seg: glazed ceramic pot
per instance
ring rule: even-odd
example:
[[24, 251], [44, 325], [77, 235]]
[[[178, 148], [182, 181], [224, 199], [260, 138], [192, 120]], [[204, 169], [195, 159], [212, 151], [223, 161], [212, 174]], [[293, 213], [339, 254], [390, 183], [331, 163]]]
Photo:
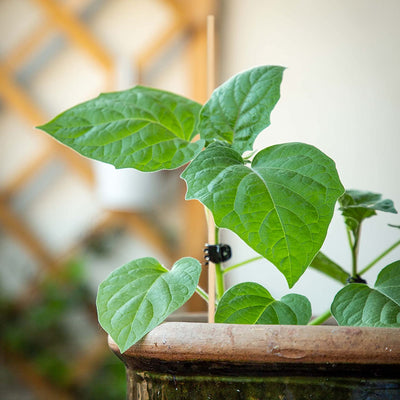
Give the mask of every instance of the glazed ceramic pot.
[[124, 353], [120, 353], [116, 344], [110, 339], [110, 347], [125, 363], [128, 379], [128, 399], [154, 400], [158, 399], [221, 400], [248, 399], [261, 400], [303, 400], [307, 399], [340, 400], [391, 400], [400, 399], [400, 329], [324, 326], [240, 325], [168, 322], [156, 328]]

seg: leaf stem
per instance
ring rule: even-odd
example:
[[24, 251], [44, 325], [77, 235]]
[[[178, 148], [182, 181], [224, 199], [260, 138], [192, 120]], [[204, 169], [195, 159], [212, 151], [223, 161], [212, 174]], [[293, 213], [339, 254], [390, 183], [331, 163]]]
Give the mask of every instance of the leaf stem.
[[346, 231], [349, 244], [349, 245], [352, 249], [353, 245], [353, 241], [351, 235], [351, 230], [348, 226], [346, 229]]
[[383, 258], [397, 247], [400, 245], [400, 240], [398, 240], [389, 247], [378, 256], [372, 261], [363, 269], [359, 272], [359, 275], [361, 275], [365, 273], [369, 270], [377, 263]]
[[321, 324], [330, 318], [331, 316], [332, 315], [330, 310], [328, 310], [322, 314], [308, 323], [308, 325], [319, 325]]
[[215, 265], [216, 271], [215, 269], [216, 275], [216, 298], [217, 302], [220, 300], [223, 295], [225, 291], [224, 281], [224, 277], [220, 263], [216, 264]]
[[358, 260], [359, 242], [361, 230], [361, 222], [357, 229], [356, 228], [353, 232], [354, 239], [353, 244], [351, 248], [352, 260], [352, 276], [353, 278], [357, 278], [358, 272]]
[[199, 286], [197, 286], [196, 291], [197, 294], [204, 300], [208, 303], [209, 299], [208, 294]]
[[253, 258], [252, 258], [236, 264], [226, 268], [222, 271], [223, 274], [227, 274], [226, 273], [231, 271], [237, 268], [247, 264], [258, 260], [263, 259], [263, 257], [262, 256], [258, 256]]

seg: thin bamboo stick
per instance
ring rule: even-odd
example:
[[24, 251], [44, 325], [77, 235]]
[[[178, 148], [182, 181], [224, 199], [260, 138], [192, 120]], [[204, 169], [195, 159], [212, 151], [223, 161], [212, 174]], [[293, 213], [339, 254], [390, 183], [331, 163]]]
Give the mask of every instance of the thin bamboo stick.
[[[207, 88], [208, 96], [210, 96], [215, 86], [215, 19], [213, 15], [209, 15], [207, 18]], [[208, 308], [208, 323], [214, 323], [215, 307], [216, 270], [215, 264], [210, 261], [208, 268], [208, 293], [209, 297]], [[215, 223], [211, 212], [207, 209], [208, 242], [210, 244], [215, 244], [217, 239], [215, 232]]]
[[215, 87], [215, 19], [213, 15], [209, 15], [207, 18], [207, 91], [209, 97], [212, 93]]

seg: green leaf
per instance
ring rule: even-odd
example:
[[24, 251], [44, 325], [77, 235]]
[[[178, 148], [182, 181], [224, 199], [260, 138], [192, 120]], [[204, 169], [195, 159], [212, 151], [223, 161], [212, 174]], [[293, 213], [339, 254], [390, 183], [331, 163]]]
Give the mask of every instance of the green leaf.
[[296, 282], [309, 265], [322, 245], [333, 214], [335, 202], [343, 192], [343, 188], [339, 180], [334, 162], [313, 146], [300, 143], [291, 143], [273, 146], [263, 150], [256, 155], [250, 167], [246, 165], [240, 154], [228, 146], [221, 143], [214, 143], [209, 146], [195, 158], [182, 175], [188, 185], [187, 199], [197, 199], [212, 211], [217, 225], [232, 230], [252, 248], [273, 263], [284, 275], [290, 287]]
[[193, 158], [204, 147], [204, 141], [191, 142], [197, 132], [195, 130], [201, 105], [190, 100], [172, 93], [140, 86], [125, 91], [103, 94], [96, 98], [78, 105], [64, 112], [45, 125], [39, 127], [59, 141], [87, 157], [112, 164], [117, 168], [126, 168], [130, 167], [143, 171], [154, 171], [162, 169], [172, 169], [182, 166]]
[[97, 299], [97, 306], [99, 322], [104, 329], [114, 340], [118, 345], [122, 353], [125, 351], [151, 330], [165, 320], [167, 316], [180, 307], [193, 295], [198, 283], [201, 270], [200, 262], [192, 258], [183, 258], [176, 262], [170, 272], [155, 259], [148, 257], [135, 260], [119, 268], [110, 274], [108, 278], [100, 284]]
[[397, 213], [392, 200], [387, 199], [381, 200], [382, 195], [380, 194], [367, 191], [350, 190], [346, 190], [346, 192], [339, 198], [340, 208], [346, 224], [354, 232], [364, 220], [373, 216], [376, 215], [376, 211], [380, 211], [393, 213]]
[[347, 279], [351, 276], [345, 270], [325, 255], [324, 253], [318, 252], [316, 256], [311, 263], [310, 266], [311, 267], [338, 281], [343, 284], [347, 284]]
[[400, 327], [400, 261], [396, 261], [383, 269], [378, 276], [374, 288], [371, 288], [364, 284], [352, 283], [348, 285], [337, 293], [331, 307], [332, 314], [337, 321], [339, 325], [353, 326], [392, 327]]
[[252, 149], [254, 140], [261, 131], [270, 125], [270, 114], [280, 97], [280, 89], [284, 68], [279, 66], [260, 66], [236, 75], [215, 90], [209, 100], [204, 106], [201, 111], [199, 128], [201, 137], [209, 143], [216, 140], [220, 140], [230, 144], [240, 153]]
[[215, 316], [215, 321], [219, 323], [254, 324], [306, 324], [309, 320], [311, 316], [311, 306], [308, 300], [304, 296], [293, 294], [288, 295], [284, 297], [279, 301], [275, 300], [265, 288], [259, 284], [252, 282], [244, 282], [236, 285], [229, 289], [223, 296], [219, 302]]
[[312, 310], [310, 301], [306, 297], [302, 295], [292, 293], [287, 295], [286, 295], [281, 298], [281, 302], [289, 306], [296, 316], [298, 325], [306, 325], [310, 320], [312, 316]]
[[375, 284], [375, 288], [383, 294], [389, 298], [399, 306], [400, 306], [400, 261], [397, 261], [390, 264], [381, 271], [378, 276]]

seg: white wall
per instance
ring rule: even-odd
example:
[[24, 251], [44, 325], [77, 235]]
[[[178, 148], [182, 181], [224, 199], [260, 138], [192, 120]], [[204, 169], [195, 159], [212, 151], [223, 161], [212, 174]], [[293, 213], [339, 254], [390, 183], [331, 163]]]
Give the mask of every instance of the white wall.
[[[221, 40], [219, 58], [221, 76], [223, 80], [240, 71], [260, 64], [273, 64], [286, 66], [280, 101], [273, 112], [271, 125], [257, 143], [258, 147], [289, 141], [302, 141], [317, 146], [335, 160], [344, 186], [350, 188], [375, 191], [393, 200], [400, 211], [399, 158], [400, 141], [399, 128], [400, 91], [400, 3], [396, 0], [375, 1], [371, 0], [303, 0], [225, 0], [220, 21]], [[360, 258], [361, 265], [367, 263], [386, 247], [400, 237], [399, 230], [387, 227], [387, 223], [400, 224], [400, 216], [383, 213], [364, 224]], [[315, 314], [324, 311], [329, 305], [335, 292], [340, 287], [310, 270], [292, 290], [306, 294], [313, 300]], [[252, 279], [258, 280], [278, 297], [288, 292], [284, 278], [265, 262], [246, 270], [238, 271], [229, 283]], [[335, 216], [323, 250], [337, 262], [347, 266], [350, 260], [344, 228], [339, 214]], [[400, 257], [400, 248], [382, 262], [381, 266]], [[240, 251], [235, 260], [243, 260], [247, 256]], [[369, 275], [369, 284], [375, 281], [375, 272]]]

